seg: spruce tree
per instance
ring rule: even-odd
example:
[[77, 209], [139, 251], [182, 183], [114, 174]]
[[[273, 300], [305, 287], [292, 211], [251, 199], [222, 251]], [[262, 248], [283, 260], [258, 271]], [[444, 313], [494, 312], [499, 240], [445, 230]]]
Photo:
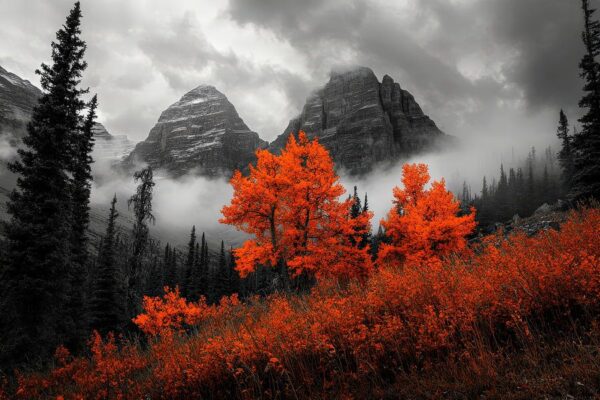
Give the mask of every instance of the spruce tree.
[[215, 279], [215, 290], [216, 300], [219, 301], [221, 297], [225, 296], [230, 294], [230, 275], [228, 269], [228, 265], [225, 251], [224, 242], [222, 239], [221, 246], [219, 256], [217, 269]]
[[11, 218], [6, 227], [7, 246], [0, 279], [0, 341], [2, 345], [0, 364], [17, 363], [34, 359], [45, 359], [58, 345], [67, 341], [79, 315], [70, 315], [68, 306], [72, 280], [71, 245], [73, 224], [72, 181], [74, 151], [83, 121], [81, 114], [85, 106], [81, 97], [86, 91], [79, 88], [82, 74], [87, 65], [83, 58], [86, 46], [80, 37], [81, 8], [78, 1], [70, 12], [63, 27], [56, 33], [56, 42], [52, 43], [52, 65], [42, 64], [39, 74], [43, 93], [27, 127], [27, 134], [23, 139], [24, 147], [18, 151], [19, 159], [9, 165], [10, 170], [18, 175], [16, 189], [11, 193], [7, 208]]
[[116, 220], [118, 216], [116, 209], [117, 198], [115, 194], [112, 201], [111, 205], [106, 233], [103, 239], [98, 260], [96, 278], [93, 285], [93, 290], [90, 303], [90, 307], [91, 327], [99, 331], [100, 333], [105, 334], [111, 331], [116, 332], [120, 331], [122, 327], [124, 316], [124, 300], [120, 294], [119, 281], [119, 271], [117, 266], [116, 253]]
[[88, 255], [88, 245], [87, 230], [89, 223], [89, 201], [91, 190], [91, 183], [92, 179], [91, 168], [92, 159], [91, 154], [94, 142], [93, 135], [93, 128], [95, 123], [97, 103], [97, 97], [94, 95], [88, 106], [88, 113], [79, 133], [75, 136], [73, 146], [74, 154], [72, 172], [72, 204], [73, 224], [71, 236], [71, 258], [72, 262], [70, 283], [71, 289], [71, 294], [67, 308], [69, 314], [79, 316], [73, 319], [73, 325], [70, 329], [69, 347], [76, 347], [84, 343], [87, 338], [89, 322], [87, 316], [85, 290]]
[[135, 194], [127, 201], [130, 208], [133, 203], [134, 215], [134, 222], [132, 234], [133, 244], [131, 259], [129, 263], [127, 296], [128, 306], [128, 317], [134, 317], [139, 313], [141, 304], [141, 289], [143, 286], [143, 279], [144, 275], [143, 266], [143, 257], [148, 244], [149, 234], [148, 222], [154, 223], [155, 219], [152, 213], [152, 195], [155, 184], [153, 180], [153, 175], [152, 168], [149, 166], [134, 173], [134, 181], [140, 181]]
[[[201, 273], [202, 273], [200, 283], [200, 290], [206, 297], [206, 298], [212, 302], [214, 302], [216, 297], [215, 290], [215, 272], [211, 265], [208, 250], [208, 244], [206, 240], [203, 241], [204, 244], [203, 249], [201, 248], [203, 264], [202, 266]], [[204, 238], [204, 232], [203, 235]]]
[[172, 268], [171, 259], [171, 252], [170, 245], [171, 244], [167, 243], [164, 250], [162, 266], [163, 266], [164, 281], [164, 285], [174, 289], [176, 282], [176, 271]]
[[559, 124], [557, 130], [557, 135], [561, 142], [561, 149], [558, 154], [559, 163], [562, 171], [562, 175], [563, 187], [568, 191], [572, 183], [573, 172], [573, 159], [572, 138], [569, 134], [569, 126], [568, 119], [561, 108], [559, 115]]
[[236, 269], [236, 263], [235, 258], [232, 246], [229, 251], [228, 268], [229, 283], [228, 286], [229, 294], [237, 293], [240, 294], [241, 290], [241, 280], [238, 272]]
[[500, 176], [495, 197], [496, 199], [496, 214], [495, 216], [497, 221], [501, 221], [506, 219], [510, 217], [509, 198], [508, 183], [508, 179], [504, 170], [503, 163], [500, 166]]
[[205, 235], [203, 231], [200, 243], [196, 243], [195, 255], [196, 254], [194, 265], [189, 278], [189, 289], [188, 298], [193, 300], [198, 299], [201, 295], [207, 296], [208, 274], [208, 270], [206, 264], [206, 256], [204, 250], [206, 242]]
[[582, 7], [584, 15], [584, 29], [582, 33], [582, 37], [585, 48], [585, 53], [580, 63], [580, 75], [585, 81], [583, 89], [585, 93], [579, 103], [579, 107], [585, 110], [585, 114], [579, 119], [581, 123], [581, 132], [574, 137], [573, 142], [574, 151], [573, 174], [573, 182], [570, 193], [570, 198], [574, 200], [580, 200], [592, 197], [600, 198], [600, 64], [596, 61], [600, 51], [600, 22], [592, 18], [595, 10], [590, 7], [589, 0], [582, 0]]
[[357, 190], [357, 186], [354, 186], [354, 192], [351, 198], [352, 199], [352, 203], [351, 210], [350, 214], [352, 218], [355, 218], [359, 216], [362, 210], [360, 198], [358, 197]]
[[185, 268], [184, 275], [184, 286], [182, 290], [184, 296], [189, 296], [193, 291], [193, 287], [192, 276], [196, 259], [196, 239], [195, 226], [193, 226], [190, 235], [190, 239], [188, 243], [188, 251], [184, 268]]

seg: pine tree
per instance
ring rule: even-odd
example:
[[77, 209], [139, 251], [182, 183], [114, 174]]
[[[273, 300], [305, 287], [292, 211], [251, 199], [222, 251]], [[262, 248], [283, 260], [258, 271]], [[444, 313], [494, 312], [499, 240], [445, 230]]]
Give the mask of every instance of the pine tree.
[[152, 213], [152, 194], [154, 185], [152, 168], [149, 166], [134, 173], [134, 181], [140, 181], [135, 194], [127, 201], [130, 208], [133, 203], [134, 215], [134, 222], [132, 234], [133, 242], [132, 256], [129, 263], [127, 300], [129, 309], [128, 312], [129, 317], [134, 317], [139, 313], [141, 304], [141, 289], [143, 286], [143, 257], [148, 243], [149, 233], [148, 222], [154, 223], [155, 219]]
[[11, 193], [7, 208], [11, 218], [6, 227], [7, 247], [1, 273], [0, 288], [0, 341], [2, 348], [0, 363], [15, 363], [34, 358], [44, 359], [60, 344], [69, 339], [75, 316], [69, 314], [68, 306], [73, 275], [71, 270], [72, 208], [72, 179], [75, 139], [82, 125], [80, 113], [86, 106], [81, 97], [86, 91], [79, 88], [82, 73], [87, 65], [83, 58], [86, 46], [80, 37], [81, 8], [77, 1], [52, 44], [52, 65], [43, 64], [37, 72], [44, 92], [34, 110], [23, 141], [24, 147], [18, 151], [19, 159], [9, 165], [10, 170], [19, 175], [15, 190]]
[[182, 289], [184, 296], [189, 296], [193, 292], [193, 288], [192, 275], [195, 264], [196, 258], [196, 239], [195, 226], [193, 226], [190, 235], [190, 239], [188, 243], [188, 251], [186, 259], [184, 276], [185, 281], [183, 283], [184, 287]]
[[228, 275], [230, 280], [228, 285], [229, 289], [229, 294], [237, 293], [239, 294], [241, 290], [241, 282], [240, 277], [236, 269], [236, 264], [235, 257], [233, 252], [233, 248], [231, 247], [229, 252], [228, 265]]
[[196, 243], [196, 248], [195, 252], [196, 256], [193, 268], [191, 271], [188, 298], [193, 300], [198, 299], [201, 295], [207, 296], [207, 289], [209, 277], [208, 276], [208, 271], [206, 257], [204, 250], [206, 243], [205, 233], [203, 232], [200, 243]]
[[92, 159], [91, 154], [93, 147], [93, 127], [95, 123], [97, 103], [97, 97], [94, 95], [88, 106], [88, 113], [79, 134], [75, 136], [72, 175], [72, 202], [73, 224], [71, 236], [71, 256], [72, 262], [70, 287], [71, 285], [71, 295], [67, 307], [69, 314], [79, 316], [73, 319], [74, 324], [70, 330], [71, 334], [68, 342], [71, 347], [76, 347], [84, 343], [87, 338], [87, 330], [88, 320], [86, 310], [85, 286], [86, 280], [86, 272], [88, 257], [88, 240], [86, 232], [89, 224], [89, 201], [91, 190], [91, 183], [92, 179], [91, 168]]
[[563, 185], [568, 191], [572, 183], [573, 173], [573, 156], [572, 142], [573, 138], [569, 134], [569, 128], [568, 119], [561, 108], [559, 115], [559, 125], [557, 129], [557, 135], [561, 142], [561, 149], [558, 155], [559, 162], [562, 170], [562, 177]]
[[535, 148], [532, 149], [527, 158], [527, 167], [526, 192], [525, 202], [524, 206], [526, 211], [524, 212], [528, 215], [532, 213], [535, 209], [538, 204], [538, 200], [536, 194], [536, 189], [535, 172], [534, 174], [535, 166]]
[[222, 240], [219, 256], [215, 282], [215, 289], [214, 289], [217, 302], [222, 297], [229, 294], [230, 288], [229, 289], [230, 279], [224, 244]]
[[500, 176], [495, 197], [496, 197], [496, 220], [501, 221], [510, 218], [509, 198], [508, 185], [508, 180], [504, 168], [503, 163], [500, 166]]
[[202, 293], [212, 302], [214, 302], [216, 297], [215, 292], [215, 272], [212, 267], [210, 261], [208, 250], [208, 244], [205, 239], [203, 249], [201, 249], [203, 256], [203, 263], [201, 271], [201, 285], [200, 285]]
[[150, 268], [150, 273], [148, 279], [146, 283], [146, 287], [144, 295], [149, 296], [155, 297], [161, 295], [164, 284], [164, 274], [162, 273], [161, 264], [158, 256], [159, 255], [155, 254], [152, 256], [152, 260]]
[[173, 262], [171, 246], [167, 243], [165, 247], [163, 258], [164, 285], [173, 288], [177, 285], [177, 272]]
[[579, 119], [581, 123], [581, 131], [573, 140], [574, 153], [573, 172], [573, 183], [570, 194], [570, 199], [579, 200], [591, 197], [600, 198], [600, 65], [596, 59], [600, 53], [600, 22], [592, 19], [595, 10], [590, 7], [589, 0], [582, 0], [582, 7], [584, 15], [584, 29], [582, 36], [586, 51], [579, 65], [582, 77], [586, 81], [583, 89], [585, 93], [579, 103], [579, 107], [585, 110], [585, 114]]
[[353, 200], [350, 214], [352, 218], [356, 218], [361, 214], [362, 210], [360, 198], [358, 197], [357, 190], [357, 186], [354, 186], [354, 190], [353, 194], [351, 198]]
[[118, 216], [116, 209], [117, 200], [116, 195], [112, 199], [107, 228], [101, 247], [97, 266], [97, 272], [90, 303], [91, 327], [106, 335], [109, 331], [117, 332], [122, 328], [124, 313], [124, 307], [123, 300], [119, 293], [119, 273], [116, 262], [116, 220]]

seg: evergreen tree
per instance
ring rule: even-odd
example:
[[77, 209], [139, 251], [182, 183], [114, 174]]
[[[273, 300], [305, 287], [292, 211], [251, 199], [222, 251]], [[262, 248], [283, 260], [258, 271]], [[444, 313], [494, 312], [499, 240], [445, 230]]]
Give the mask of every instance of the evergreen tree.
[[184, 280], [183, 284], [184, 286], [182, 289], [184, 296], [189, 296], [193, 291], [192, 273], [195, 265], [196, 257], [196, 239], [195, 226], [193, 226], [190, 235], [190, 239], [188, 243], [188, 251], [186, 259], [186, 262], [184, 266], [185, 270]]
[[215, 272], [211, 265], [210, 260], [208, 249], [208, 244], [206, 240], [204, 242], [204, 249], [201, 249], [203, 256], [203, 263], [202, 270], [201, 289], [208, 300], [215, 302], [216, 295], [215, 292]]
[[109, 331], [118, 332], [122, 327], [124, 313], [123, 300], [119, 293], [119, 275], [116, 260], [116, 220], [118, 216], [116, 209], [117, 198], [115, 194], [112, 201], [111, 205], [106, 233], [103, 239], [98, 261], [96, 278], [93, 285], [93, 289], [90, 304], [91, 327], [106, 335]]
[[164, 274], [162, 273], [161, 264], [158, 255], [154, 254], [152, 257], [152, 260], [150, 268], [150, 273], [146, 284], [145, 295], [148, 296], [160, 296], [164, 285]]
[[516, 211], [520, 216], [524, 216], [526, 212], [527, 207], [526, 200], [525, 185], [525, 181], [523, 172], [522, 168], [518, 168], [516, 174], [516, 181], [515, 185], [516, 193]]
[[181, 287], [181, 283], [179, 279], [178, 278], [178, 258], [178, 252], [176, 248], [171, 248], [169, 263], [170, 277], [172, 276], [172, 283], [173, 281], [171, 288], [175, 288], [177, 286]]
[[222, 297], [229, 294], [230, 275], [228, 269], [228, 265], [225, 250], [224, 243], [222, 240], [219, 256], [215, 282], [215, 292], [217, 302]]
[[194, 300], [203, 295], [207, 297], [207, 289], [210, 277], [207, 275], [209, 274], [207, 262], [207, 256], [204, 250], [206, 245], [205, 233], [203, 232], [199, 246], [196, 250], [196, 261], [194, 267], [191, 271], [190, 278], [190, 284], [188, 296], [189, 298]]
[[239, 294], [241, 290], [240, 279], [239, 274], [236, 269], [236, 264], [235, 257], [233, 252], [233, 248], [230, 248], [228, 262], [228, 267], [229, 285], [228, 283], [229, 294], [237, 293]]
[[143, 256], [147, 246], [149, 237], [149, 233], [148, 222], [154, 223], [155, 219], [152, 213], [152, 194], [154, 185], [152, 168], [149, 166], [134, 173], [134, 181], [140, 181], [135, 194], [127, 201], [130, 208], [133, 203], [134, 215], [134, 222], [132, 234], [133, 244], [132, 255], [129, 263], [127, 301], [128, 301], [128, 317], [134, 317], [139, 313], [141, 304], [141, 289], [143, 286]]
[[86, 107], [80, 96], [87, 91], [79, 88], [82, 73], [87, 66], [83, 58], [86, 46], [80, 37], [81, 8], [77, 1], [52, 44], [52, 65], [43, 64], [37, 72], [44, 92], [34, 110], [23, 141], [24, 147], [18, 151], [19, 159], [9, 165], [10, 170], [19, 175], [15, 190], [11, 193], [7, 208], [11, 218], [6, 227], [7, 247], [1, 273], [0, 288], [0, 341], [2, 348], [0, 363], [17, 363], [34, 358], [45, 359], [58, 345], [67, 341], [79, 315], [70, 315], [68, 306], [73, 276], [71, 268], [71, 245], [73, 224], [72, 179], [74, 151], [82, 124], [81, 111]]
[[525, 213], [528, 215], [532, 213], [535, 209], [538, 204], [538, 200], [536, 195], [536, 191], [535, 172], [534, 174], [535, 166], [535, 148], [532, 149], [527, 158], [527, 168], [526, 191], [526, 196]]
[[568, 119], [561, 108], [559, 115], [559, 125], [557, 131], [557, 135], [561, 142], [561, 149], [558, 155], [559, 162], [562, 170], [563, 185], [568, 191], [572, 183], [573, 173], [573, 161], [572, 138], [569, 134], [569, 128]]
[[574, 153], [573, 172], [573, 183], [569, 197], [575, 200], [585, 199], [591, 197], [600, 198], [600, 65], [596, 59], [600, 53], [600, 22], [592, 19], [595, 10], [590, 7], [589, 0], [582, 0], [582, 7], [584, 15], [584, 28], [582, 36], [586, 51], [579, 65], [581, 77], [586, 81], [583, 89], [585, 93], [579, 103], [579, 107], [585, 110], [585, 114], [579, 119], [581, 123], [581, 131], [573, 140]]
[[92, 179], [91, 168], [92, 159], [91, 154], [93, 147], [93, 127], [95, 123], [97, 103], [97, 97], [94, 96], [88, 106], [88, 113], [79, 134], [75, 136], [75, 140], [73, 144], [74, 155], [72, 173], [72, 203], [73, 225], [71, 235], [71, 258], [72, 262], [70, 283], [71, 289], [71, 295], [67, 307], [69, 314], [79, 316], [73, 319], [74, 324], [70, 329], [71, 334], [68, 343], [73, 348], [84, 343], [87, 338], [88, 320], [86, 310], [85, 286], [86, 282], [86, 270], [88, 258], [88, 240], [86, 232], [89, 224], [89, 201], [91, 190], [91, 183]]
[[172, 255], [172, 251], [170, 246], [171, 245], [167, 243], [165, 247], [163, 258], [164, 285], [174, 289], [177, 283], [177, 273], [176, 269], [173, 264]]
[[354, 192], [351, 199], [353, 200], [350, 214], [352, 218], [355, 218], [359, 216], [362, 211], [361, 202], [359, 196], [358, 198], [357, 190], [357, 186], [354, 186]]

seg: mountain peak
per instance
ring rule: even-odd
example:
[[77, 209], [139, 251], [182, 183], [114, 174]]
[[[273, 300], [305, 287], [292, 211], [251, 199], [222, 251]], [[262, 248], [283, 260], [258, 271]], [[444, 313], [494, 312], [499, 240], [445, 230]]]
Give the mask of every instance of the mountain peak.
[[6, 87], [7, 85], [11, 85], [18, 86], [28, 91], [35, 92], [38, 96], [41, 95], [41, 91], [36, 87], [29, 81], [21, 78], [15, 74], [6, 70], [0, 65], [0, 87]]
[[356, 77], [376, 77], [372, 69], [368, 67], [356, 65], [351, 66], [338, 66], [331, 69], [330, 74], [330, 78], [341, 76]]
[[291, 120], [285, 131], [270, 146], [271, 150], [277, 152], [283, 148], [290, 134], [303, 130], [310, 137], [318, 137], [320, 142], [328, 149], [337, 167], [344, 169], [349, 173], [360, 175], [370, 172], [378, 164], [391, 163], [434, 147], [440, 139], [449, 137], [441, 132], [430, 118], [424, 114], [412, 95], [386, 74], [380, 83], [373, 72], [369, 67], [355, 66], [334, 69], [331, 73], [329, 82], [309, 96], [301, 113], [297, 118]]
[[254, 153], [257, 148], [266, 146], [266, 142], [262, 141], [257, 134], [249, 129], [225, 95], [210, 85], [200, 85], [183, 95], [181, 99], [162, 112], [157, 123], [150, 132], [147, 139], [139, 143], [124, 163], [132, 165], [136, 160], [144, 161], [155, 168], [163, 169], [175, 176], [183, 175], [194, 170], [203, 175], [214, 176], [222, 174], [229, 175], [236, 169], [245, 168], [254, 158]]

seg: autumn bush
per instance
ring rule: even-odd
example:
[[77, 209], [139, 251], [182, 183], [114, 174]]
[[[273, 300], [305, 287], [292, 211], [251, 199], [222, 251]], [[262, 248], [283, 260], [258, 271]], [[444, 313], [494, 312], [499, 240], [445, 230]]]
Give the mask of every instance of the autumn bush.
[[86, 358], [71, 358], [64, 349], [58, 349], [56, 367], [50, 373], [19, 375], [15, 397], [20, 398], [132, 398], [303, 398], [352, 397], [356, 391], [374, 393], [416, 371], [428, 371], [439, 362], [461, 365], [474, 375], [495, 376], [494, 351], [509, 348], [519, 349], [538, 337], [542, 330], [555, 335], [597, 321], [600, 292], [600, 209], [573, 211], [559, 231], [549, 230], [532, 237], [518, 232], [506, 238], [500, 234], [488, 237], [476, 250], [442, 258], [440, 262], [417, 265], [389, 265], [379, 268], [367, 281], [339, 289], [337, 281], [322, 279], [310, 295], [300, 296], [277, 294], [262, 300], [254, 299], [245, 304], [226, 297], [220, 306], [207, 307], [202, 302], [191, 303], [179, 298], [176, 291], [169, 291], [164, 299], [145, 299], [145, 312], [135, 320], [149, 336], [147, 345], [143, 346], [109, 337], [103, 341], [97, 334], [91, 341], [91, 356]]
[[394, 199], [392, 208], [385, 219], [381, 221], [389, 242], [381, 244], [379, 252], [379, 263], [384, 263], [416, 265], [426, 263], [439, 262], [440, 258], [464, 250], [467, 246], [466, 237], [475, 229], [475, 209], [466, 215], [458, 215], [460, 210], [460, 203], [451, 192], [446, 189], [444, 180], [432, 182], [431, 188], [425, 189], [430, 180], [427, 164], [404, 164], [402, 178], [403, 188], [394, 187], [393, 191]]

